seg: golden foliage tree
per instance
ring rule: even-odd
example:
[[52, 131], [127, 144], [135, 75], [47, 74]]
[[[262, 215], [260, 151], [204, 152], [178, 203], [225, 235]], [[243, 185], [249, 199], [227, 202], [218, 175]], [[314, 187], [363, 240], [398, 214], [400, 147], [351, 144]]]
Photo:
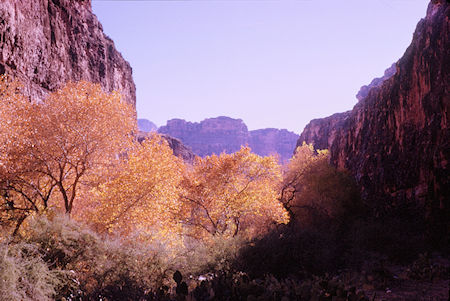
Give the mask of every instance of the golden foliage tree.
[[282, 187], [281, 200], [290, 214], [292, 221], [296, 222], [303, 226], [315, 225], [327, 221], [336, 221], [351, 213], [351, 211], [359, 210], [360, 202], [358, 191], [354, 182], [347, 172], [338, 170], [328, 163], [328, 150], [315, 150], [311, 144], [302, 143], [304, 144], [296, 149], [295, 154], [288, 164], [285, 173]]
[[220, 235], [224, 237], [230, 237], [241, 233], [252, 236], [264, 231], [270, 223], [288, 223], [288, 214], [278, 200], [278, 190], [281, 179], [280, 167], [274, 157], [261, 157], [250, 152], [250, 148], [242, 147], [240, 151], [230, 154], [213, 155], [205, 158], [197, 158], [192, 167], [188, 169], [182, 184], [183, 190], [181, 198], [185, 215], [185, 222], [191, 231], [191, 235], [198, 237], [205, 237], [205, 235]]
[[115, 172], [111, 173], [107, 181], [94, 190], [94, 197], [86, 199], [82, 210], [88, 213], [84, 215], [95, 226], [99, 232], [118, 233], [125, 235], [135, 231], [150, 239], [156, 237], [166, 241], [172, 239], [172, 235], [180, 231], [180, 225], [177, 218], [180, 207], [178, 196], [178, 187], [181, 180], [184, 165], [181, 160], [173, 155], [172, 149], [168, 145], [159, 135], [155, 134], [141, 143], [136, 143], [122, 159]]
[[[36, 200], [38, 196], [42, 196], [42, 201], [46, 204], [48, 192], [41, 190], [37, 195], [33, 186], [37, 185], [40, 186], [40, 180], [36, 179], [27, 185], [29, 173], [23, 171], [32, 170], [32, 166], [23, 160], [17, 160], [23, 152], [23, 146], [20, 141], [28, 132], [26, 125], [26, 121], [22, 122], [16, 119], [20, 116], [32, 111], [33, 107], [29, 100], [21, 93], [21, 85], [16, 81], [11, 81], [3, 75], [0, 79], [0, 154], [0, 195], [1, 199], [0, 210], [0, 221], [2, 226], [9, 226], [15, 224], [20, 225], [30, 211], [39, 211], [38, 204]], [[17, 225], [14, 233], [19, 229]]]
[[11, 211], [38, 211], [46, 208], [52, 204], [62, 207], [67, 214], [71, 213], [79, 189], [90, 176], [105, 168], [125, 150], [132, 141], [132, 136], [136, 129], [134, 108], [120, 99], [120, 95], [116, 93], [104, 93], [99, 85], [86, 82], [68, 83], [61, 89], [51, 94], [41, 102], [31, 102], [20, 93], [19, 85], [3, 79], [0, 85], [1, 118], [3, 122], [1, 127], [2, 155], [1, 159], [3, 200]]

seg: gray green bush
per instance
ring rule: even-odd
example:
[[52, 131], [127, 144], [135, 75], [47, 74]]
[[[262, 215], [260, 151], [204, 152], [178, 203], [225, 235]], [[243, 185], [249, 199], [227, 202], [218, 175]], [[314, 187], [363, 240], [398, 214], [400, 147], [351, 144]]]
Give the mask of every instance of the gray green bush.
[[107, 237], [102, 237], [76, 222], [64, 216], [55, 216], [51, 218], [42, 216], [30, 218], [28, 226], [20, 242], [3, 243], [0, 247], [1, 254], [0, 263], [0, 296], [5, 300], [85, 300], [139, 300], [151, 298], [158, 289], [166, 283], [171, 270], [161, 250], [147, 243], [121, 241]]
[[13, 301], [20, 300], [24, 301], [33, 300], [53, 300], [60, 285], [60, 279], [63, 274], [60, 270], [50, 270], [38, 251], [37, 246], [26, 243], [8, 243], [4, 242], [0, 244], [0, 292], [1, 300], [9, 300]]

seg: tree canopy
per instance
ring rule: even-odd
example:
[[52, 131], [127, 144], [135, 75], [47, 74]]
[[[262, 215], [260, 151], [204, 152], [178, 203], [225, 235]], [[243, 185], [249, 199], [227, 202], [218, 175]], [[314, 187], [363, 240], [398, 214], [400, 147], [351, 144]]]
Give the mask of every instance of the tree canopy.
[[186, 215], [185, 223], [192, 228], [192, 235], [202, 236], [206, 234], [215, 235], [221, 235], [225, 237], [234, 236], [241, 232], [248, 235], [252, 236], [265, 229], [272, 223], [287, 223], [289, 219], [287, 213], [278, 199], [278, 190], [281, 179], [281, 172], [280, 167], [274, 157], [261, 157], [252, 153], [248, 147], [242, 147], [240, 151], [230, 154], [223, 153], [219, 156], [215, 155], [197, 159], [192, 167], [187, 170], [182, 184], [183, 190], [181, 197]]
[[86, 82], [69, 83], [39, 102], [32, 102], [22, 94], [20, 84], [3, 78], [0, 82], [0, 104], [2, 108], [0, 116], [2, 123], [0, 131], [0, 139], [2, 143], [1, 170], [1, 188], [4, 201], [3, 213], [7, 213], [2, 219], [10, 219], [11, 213], [18, 214], [23, 218], [28, 212], [44, 210], [50, 206], [61, 207], [67, 214], [71, 213], [79, 190], [91, 176], [98, 174], [100, 170], [105, 168], [128, 148], [136, 131], [135, 112], [131, 105], [122, 101], [118, 93], [105, 93], [99, 85]]

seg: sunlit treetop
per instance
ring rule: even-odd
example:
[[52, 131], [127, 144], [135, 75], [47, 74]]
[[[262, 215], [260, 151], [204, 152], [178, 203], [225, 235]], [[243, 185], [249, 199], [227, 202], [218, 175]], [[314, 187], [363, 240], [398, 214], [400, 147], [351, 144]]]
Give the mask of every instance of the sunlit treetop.
[[274, 157], [261, 157], [252, 153], [249, 147], [242, 147], [240, 151], [230, 154], [213, 155], [203, 158], [197, 158], [192, 169], [187, 171], [183, 184], [183, 190], [182, 199], [186, 216], [186, 223], [193, 228], [193, 235], [201, 236], [206, 234], [228, 236], [234, 236], [241, 233], [245, 235], [256, 235], [258, 231], [265, 231], [270, 223], [287, 223], [288, 216], [282, 205], [278, 200], [278, 190], [281, 179], [280, 167]]

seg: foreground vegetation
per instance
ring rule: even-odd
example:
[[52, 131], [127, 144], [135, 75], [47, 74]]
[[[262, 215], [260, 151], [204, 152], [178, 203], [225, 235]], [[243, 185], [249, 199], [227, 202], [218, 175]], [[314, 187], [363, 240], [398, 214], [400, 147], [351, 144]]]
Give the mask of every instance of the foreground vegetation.
[[[328, 152], [303, 144], [286, 166], [280, 166], [275, 157], [259, 157], [246, 146], [236, 153], [207, 156], [189, 164], [174, 156], [168, 145], [156, 134], [139, 144], [135, 139], [136, 129], [134, 110], [117, 95], [103, 92], [98, 85], [85, 82], [70, 83], [41, 102], [33, 103], [24, 96], [18, 83], [2, 78], [0, 82], [1, 121], [0, 132], [0, 225], [2, 229], [0, 248], [0, 296], [5, 300], [369, 300], [370, 292], [384, 290], [398, 279], [445, 280], [449, 273], [445, 260], [435, 264], [436, 255], [430, 256], [423, 222], [413, 208], [380, 214], [360, 199], [356, 185], [346, 171], [336, 169], [328, 164]], [[396, 264], [403, 266], [402, 273], [393, 272], [390, 267]]]

